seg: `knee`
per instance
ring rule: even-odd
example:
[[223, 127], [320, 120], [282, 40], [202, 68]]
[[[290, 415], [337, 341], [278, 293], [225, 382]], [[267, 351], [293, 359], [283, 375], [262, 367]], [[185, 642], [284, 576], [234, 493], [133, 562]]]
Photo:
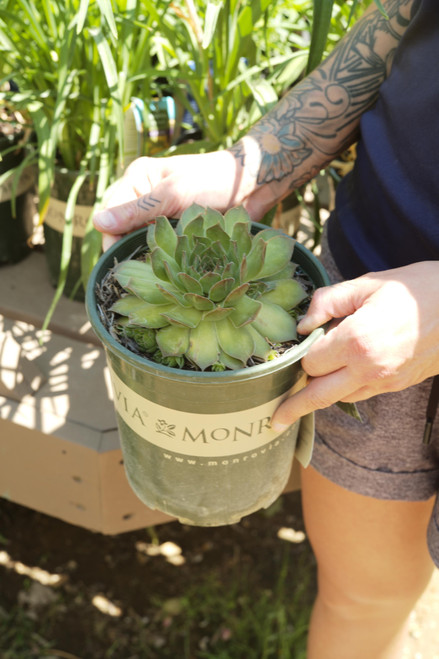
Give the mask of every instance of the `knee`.
[[318, 580], [318, 594], [320, 603], [326, 610], [339, 618], [350, 620], [370, 618], [377, 616], [384, 618], [398, 618], [403, 619], [408, 615], [427, 586], [432, 572], [420, 572], [416, 574], [405, 574], [395, 575], [391, 578], [374, 578], [370, 576], [364, 579], [351, 578], [347, 575], [337, 580], [333, 578], [324, 578], [320, 573]]

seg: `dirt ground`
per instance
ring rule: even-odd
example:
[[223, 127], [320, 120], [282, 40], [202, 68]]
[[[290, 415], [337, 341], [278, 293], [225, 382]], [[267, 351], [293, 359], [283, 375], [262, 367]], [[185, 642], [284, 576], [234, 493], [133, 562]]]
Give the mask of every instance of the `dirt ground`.
[[[275, 599], [279, 574], [285, 574], [285, 586], [300, 591], [301, 571], [307, 575], [306, 593], [302, 593], [305, 607], [309, 606], [314, 590], [314, 562], [303, 533], [299, 495], [292, 493], [284, 497], [269, 511], [255, 514], [235, 525], [210, 529], [183, 526], [176, 522], [115, 536], [105, 536], [85, 530], [0, 499], [0, 659], [163, 659], [217, 657], [228, 659], [227, 642], [231, 627], [227, 625], [227, 618], [236, 614], [236, 599], [244, 612], [252, 612], [251, 600], [266, 601], [269, 614], [270, 598]], [[289, 541], [278, 537], [279, 529], [289, 528]], [[230, 656], [246, 659], [252, 655], [235, 651]], [[248, 632], [250, 644], [254, 630]]]
[[[299, 492], [283, 496], [272, 510], [250, 516], [239, 524], [215, 529], [201, 529], [173, 523], [112, 537], [96, 534], [0, 499], [0, 659], [171, 659], [184, 656], [175, 649], [185, 645], [187, 657], [249, 658], [248, 652], [227, 654], [229, 628], [224, 624], [227, 611], [222, 610], [216, 620], [211, 612], [217, 607], [234, 607], [224, 594], [234, 581], [239, 582], [238, 590], [229, 593], [232, 600], [237, 594], [251, 610], [252, 602], [276, 591], [276, 576], [283, 571], [292, 593], [300, 587], [301, 575], [307, 575], [305, 590], [301, 595], [304, 607], [308, 606], [315, 592], [314, 560], [303, 532]], [[429, 588], [412, 613], [406, 647], [402, 659], [439, 659], [439, 571], [435, 571]], [[294, 659], [304, 654], [293, 652], [288, 654], [267, 655]], [[183, 613], [193, 621], [191, 628], [182, 624]], [[284, 571], [286, 555], [288, 559], [288, 572]], [[195, 601], [188, 594], [194, 587]], [[190, 642], [182, 638], [189, 633]]]

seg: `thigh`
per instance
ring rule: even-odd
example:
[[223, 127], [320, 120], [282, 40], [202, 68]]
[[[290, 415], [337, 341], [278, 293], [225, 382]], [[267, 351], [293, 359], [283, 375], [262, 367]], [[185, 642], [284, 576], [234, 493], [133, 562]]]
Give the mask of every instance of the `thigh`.
[[340, 606], [347, 605], [357, 602], [400, 602], [402, 606], [406, 602], [409, 609], [424, 590], [432, 574], [433, 564], [427, 548], [426, 534], [433, 507], [434, 500], [420, 501], [398, 501], [380, 500], [349, 491], [330, 481], [312, 468], [302, 470], [302, 493], [304, 517], [307, 533], [317, 560], [320, 595]]

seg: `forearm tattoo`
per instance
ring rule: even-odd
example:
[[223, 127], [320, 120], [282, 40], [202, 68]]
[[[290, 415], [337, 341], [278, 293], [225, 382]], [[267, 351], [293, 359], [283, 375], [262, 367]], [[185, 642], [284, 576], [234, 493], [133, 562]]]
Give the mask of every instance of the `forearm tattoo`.
[[[273, 110], [263, 117], [248, 133], [259, 144], [260, 160], [255, 176], [258, 186], [288, 178], [289, 189], [297, 187], [313, 177], [356, 138], [360, 116], [373, 106], [377, 99], [379, 89], [389, 72], [395, 50], [409, 22], [413, 0], [391, 0], [385, 4], [388, 19], [377, 10], [365, 15], [333, 51], [324, 63], [288, 93]], [[246, 160], [244, 145], [239, 141], [231, 150], [239, 164], [251, 168], [253, 164]]]

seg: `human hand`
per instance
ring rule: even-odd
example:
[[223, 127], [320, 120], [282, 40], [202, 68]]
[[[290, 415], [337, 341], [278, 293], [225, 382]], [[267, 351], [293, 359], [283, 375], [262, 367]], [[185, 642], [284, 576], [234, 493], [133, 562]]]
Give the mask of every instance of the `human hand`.
[[302, 361], [303, 368], [310, 377], [308, 385], [299, 392], [285, 401], [276, 411], [272, 421], [273, 427], [279, 431], [290, 425], [300, 417], [315, 410], [325, 408], [338, 401], [357, 402], [381, 393], [401, 390], [418, 383], [439, 372], [439, 301], [438, 297], [439, 263], [432, 260], [378, 273], [371, 273], [356, 279], [316, 290], [308, 312], [298, 326], [298, 332], [306, 334], [334, 318], [327, 334], [314, 343]]
[[[230, 151], [223, 150], [212, 153], [158, 158], [142, 157], [131, 163], [127, 168], [122, 178], [115, 182], [106, 192], [104, 203], [105, 209], [94, 216], [94, 226], [103, 233], [103, 246], [105, 250], [123, 235], [145, 225], [159, 215], [178, 218], [186, 208], [195, 202], [205, 206], [210, 206], [223, 212], [232, 206], [244, 203], [254, 184], [254, 180], [244, 171], [239, 162]], [[261, 206], [259, 216], [257, 211], [252, 213], [252, 219], [261, 219], [265, 209]]]

